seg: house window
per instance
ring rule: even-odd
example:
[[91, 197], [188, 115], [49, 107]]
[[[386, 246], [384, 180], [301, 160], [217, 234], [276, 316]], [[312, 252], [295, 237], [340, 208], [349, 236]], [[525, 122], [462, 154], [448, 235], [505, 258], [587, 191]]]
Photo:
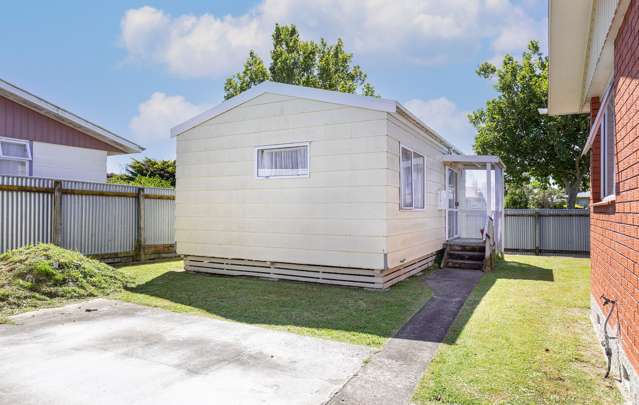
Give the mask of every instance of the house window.
[[10, 139], [6, 138], [0, 138], [0, 175], [19, 176], [29, 176], [29, 167], [31, 160], [31, 149], [28, 141]]
[[423, 209], [425, 206], [425, 161], [424, 156], [406, 147], [400, 146], [400, 207], [403, 209]]
[[309, 176], [309, 143], [303, 143], [301, 144], [290, 144], [282, 145], [262, 146], [257, 148], [256, 160], [257, 172], [256, 174], [258, 178], [287, 177]]
[[605, 107], [604, 115], [602, 118], [600, 126], [601, 180], [601, 193], [602, 199], [610, 198], [615, 195], [615, 122], [614, 99], [613, 95], [611, 94], [608, 102]]

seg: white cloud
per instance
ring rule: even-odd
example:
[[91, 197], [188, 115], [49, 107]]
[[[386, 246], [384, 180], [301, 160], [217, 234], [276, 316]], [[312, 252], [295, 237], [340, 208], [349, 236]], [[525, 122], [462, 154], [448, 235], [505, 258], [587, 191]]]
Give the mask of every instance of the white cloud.
[[508, 0], [322, 0], [310, 1], [288, 0], [262, 0], [256, 7], [239, 16], [216, 16], [212, 14], [171, 16], [160, 10], [147, 6], [127, 11], [121, 20], [121, 41], [132, 59], [165, 65], [171, 72], [184, 77], [220, 77], [239, 69], [249, 49], [254, 49], [267, 59], [271, 33], [275, 23], [295, 23], [305, 38], [325, 37], [330, 40], [340, 37], [344, 38], [348, 48], [356, 52], [359, 58], [383, 58], [396, 62], [403, 57], [406, 62], [427, 65], [447, 62], [453, 56], [459, 57], [477, 48], [480, 41], [488, 40], [494, 53], [518, 51], [531, 39], [544, 39], [546, 20], [532, 18], [523, 6], [515, 5]]
[[170, 135], [170, 128], [192, 117], [205, 110], [209, 106], [192, 104], [181, 96], [169, 96], [161, 92], [154, 92], [149, 99], [141, 103], [138, 107], [138, 114], [130, 120], [129, 126], [134, 136], [135, 140], [140, 142], [144, 146], [168, 140]]
[[474, 141], [475, 133], [475, 129], [469, 122], [467, 118], [467, 112], [462, 111], [451, 101], [444, 97], [427, 100], [415, 99], [410, 100], [404, 104], [409, 110], [446, 139], [464, 152], [471, 153]]

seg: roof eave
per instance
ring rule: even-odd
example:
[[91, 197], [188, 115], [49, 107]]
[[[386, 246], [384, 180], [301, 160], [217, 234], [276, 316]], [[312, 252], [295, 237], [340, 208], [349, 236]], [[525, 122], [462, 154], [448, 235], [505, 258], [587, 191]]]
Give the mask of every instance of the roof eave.
[[575, 2], [571, 0], [550, 0], [548, 8], [549, 20], [548, 38], [549, 50], [548, 89], [549, 87], [548, 110], [548, 115], [557, 115], [588, 112], [589, 106], [583, 102], [585, 65], [586, 64], [590, 31], [592, 8], [592, 1]]
[[144, 148], [103, 128], [80, 117], [64, 109], [18, 87], [10, 83], [0, 79], [0, 96], [4, 97], [39, 113], [80, 131], [92, 137], [102, 141], [118, 149], [122, 154], [137, 153], [142, 152]]

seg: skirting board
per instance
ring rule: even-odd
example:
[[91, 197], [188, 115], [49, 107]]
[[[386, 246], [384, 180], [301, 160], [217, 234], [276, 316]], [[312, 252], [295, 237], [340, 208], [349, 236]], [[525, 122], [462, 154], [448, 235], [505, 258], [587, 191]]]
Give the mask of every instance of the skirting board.
[[187, 271], [237, 276], [249, 276], [310, 282], [377, 289], [384, 289], [432, 266], [438, 252], [434, 252], [390, 269], [383, 270], [337, 267], [303, 264], [299, 264], [238, 259], [232, 259], [196, 256], [185, 256], [185, 267]]

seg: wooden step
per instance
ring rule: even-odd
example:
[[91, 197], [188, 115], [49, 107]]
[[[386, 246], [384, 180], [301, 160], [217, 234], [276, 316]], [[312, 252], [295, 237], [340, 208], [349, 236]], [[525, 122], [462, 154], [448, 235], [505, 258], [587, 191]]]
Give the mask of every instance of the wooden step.
[[453, 243], [451, 244], [446, 244], [446, 248], [447, 248], [449, 252], [485, 252], [485, 244], [465, 244]]
[[467, 260], [463, 260], [451, 259], [449, 258], [446, 262], [446, 267], [452, 268], [467, 269], [478, 270], [482, 270], [483, 266], [483, 261]]
[[448, 258], [454, 260], [463, 260], [476, 261], [483, 262], [485, 255], [485, 251], [470, 251], [448, 250]]

